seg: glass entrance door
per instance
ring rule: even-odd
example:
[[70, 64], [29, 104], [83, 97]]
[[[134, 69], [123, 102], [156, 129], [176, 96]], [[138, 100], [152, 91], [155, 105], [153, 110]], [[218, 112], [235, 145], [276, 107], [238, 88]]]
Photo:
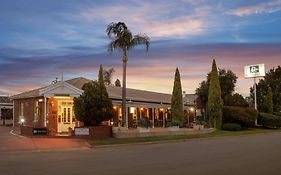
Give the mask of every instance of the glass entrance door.
[[71, 101], [59, 101], [58, 104], [58, 115], [57, 119], [58, 127], [58, 132], [68, 132], [68, 128], [74, 128], [74, 124], [73, 107], [73, 102]]

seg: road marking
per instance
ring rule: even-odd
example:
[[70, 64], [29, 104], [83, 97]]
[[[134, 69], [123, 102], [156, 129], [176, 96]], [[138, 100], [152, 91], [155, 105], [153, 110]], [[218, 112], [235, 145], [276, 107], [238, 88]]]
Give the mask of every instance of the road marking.
[[11, 134], [18, 137], [22, 138], [26, 138], [27, 137], [14, 133], [14, 130], [11, 130], [10, 133]]

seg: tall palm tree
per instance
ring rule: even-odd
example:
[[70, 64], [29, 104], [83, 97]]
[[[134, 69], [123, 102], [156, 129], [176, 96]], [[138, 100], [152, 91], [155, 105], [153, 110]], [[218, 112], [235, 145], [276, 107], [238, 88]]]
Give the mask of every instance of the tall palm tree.
[[126, 114], [126, 71], [128, 58], [127, 55], [127, 51], [133, 48], [138, 45], [144, 44], [146, 47], [146, 51], [148, 51], [149, 46], [150, 42], [150, 38], [148, 36], [140, 34], [139, 35], [135, 35], [133, 36], [130, 30], [129, 30], [124, 22], [120, 22], [116, 23], [112, 22], [107, 26], [107, 30], [106, 31], [108, 36], [111, 40], [111, 41], [108, 46], [108, 50], [111, 54], [114, 50], [122, 51], [123, 53], [123, 59], [122, 57], [123, 65], [123, 78], [122, 85], [123, 83], [122, 90], [122, 117], [126, 116], [126, 127], [128, 127], [128, 117]]

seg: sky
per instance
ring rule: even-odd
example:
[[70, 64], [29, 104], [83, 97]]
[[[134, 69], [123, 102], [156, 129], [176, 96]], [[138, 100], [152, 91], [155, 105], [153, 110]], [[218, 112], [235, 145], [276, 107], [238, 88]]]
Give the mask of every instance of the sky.
[[98, 67], [101, 63], [106, 70], [113, 67], [115, 71], [113, 81], [119, 78], [122, 82], [122, 52], [108, 53], [107, 46], [110, 41], [106, 34], [106, 26], [112, 22], [124, 21], [133, 34], [146, 34], [152, 39], [148, 53], [142, 45], [128, 52], [127, 87], [167, 93], [172, 92], [175, 71], [178, 66], [181, 74], [182, 89], [188, 93], [194, 93], [200, 82], [206, 79], [206, 75], [211, 69], [212, 60], [216, 59], [218, 68], [230, 69], [239, 77], [234, 91], [247, 96], [253, 83], [253, 79], [244, 79], [243, 70], [245, 65], [265, 63], [266, 71], [281, 64], [281, 0], [160, 0], [78, 0], [0, 0], [0, 95], [12, 95], [48, 85], [57, 77], [65, 80], [82, 76], [89, 79], [97, 79]]

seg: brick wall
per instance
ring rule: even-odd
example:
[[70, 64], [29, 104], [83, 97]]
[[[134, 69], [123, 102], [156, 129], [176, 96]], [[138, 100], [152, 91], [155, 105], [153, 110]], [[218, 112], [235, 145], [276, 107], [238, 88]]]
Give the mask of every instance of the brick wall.
[[19, 126], [20, 111], [21, 107], [21, 103], [23, 103], [23, 117], [25, 120], [24, 124], [27, 125], [33, 126], [40, 127], [44, 126], [44, 102], [45, 101], [39, 102], [39, 110], [40, 112], [39, 117], [39, 121], [36, 123], [34, 123], [35, 103], [40, 99], [45, 99], [42, 97], [38, 97], [34, 98], [18, 99], [14, 100], [14, 124], [15, 126]]

